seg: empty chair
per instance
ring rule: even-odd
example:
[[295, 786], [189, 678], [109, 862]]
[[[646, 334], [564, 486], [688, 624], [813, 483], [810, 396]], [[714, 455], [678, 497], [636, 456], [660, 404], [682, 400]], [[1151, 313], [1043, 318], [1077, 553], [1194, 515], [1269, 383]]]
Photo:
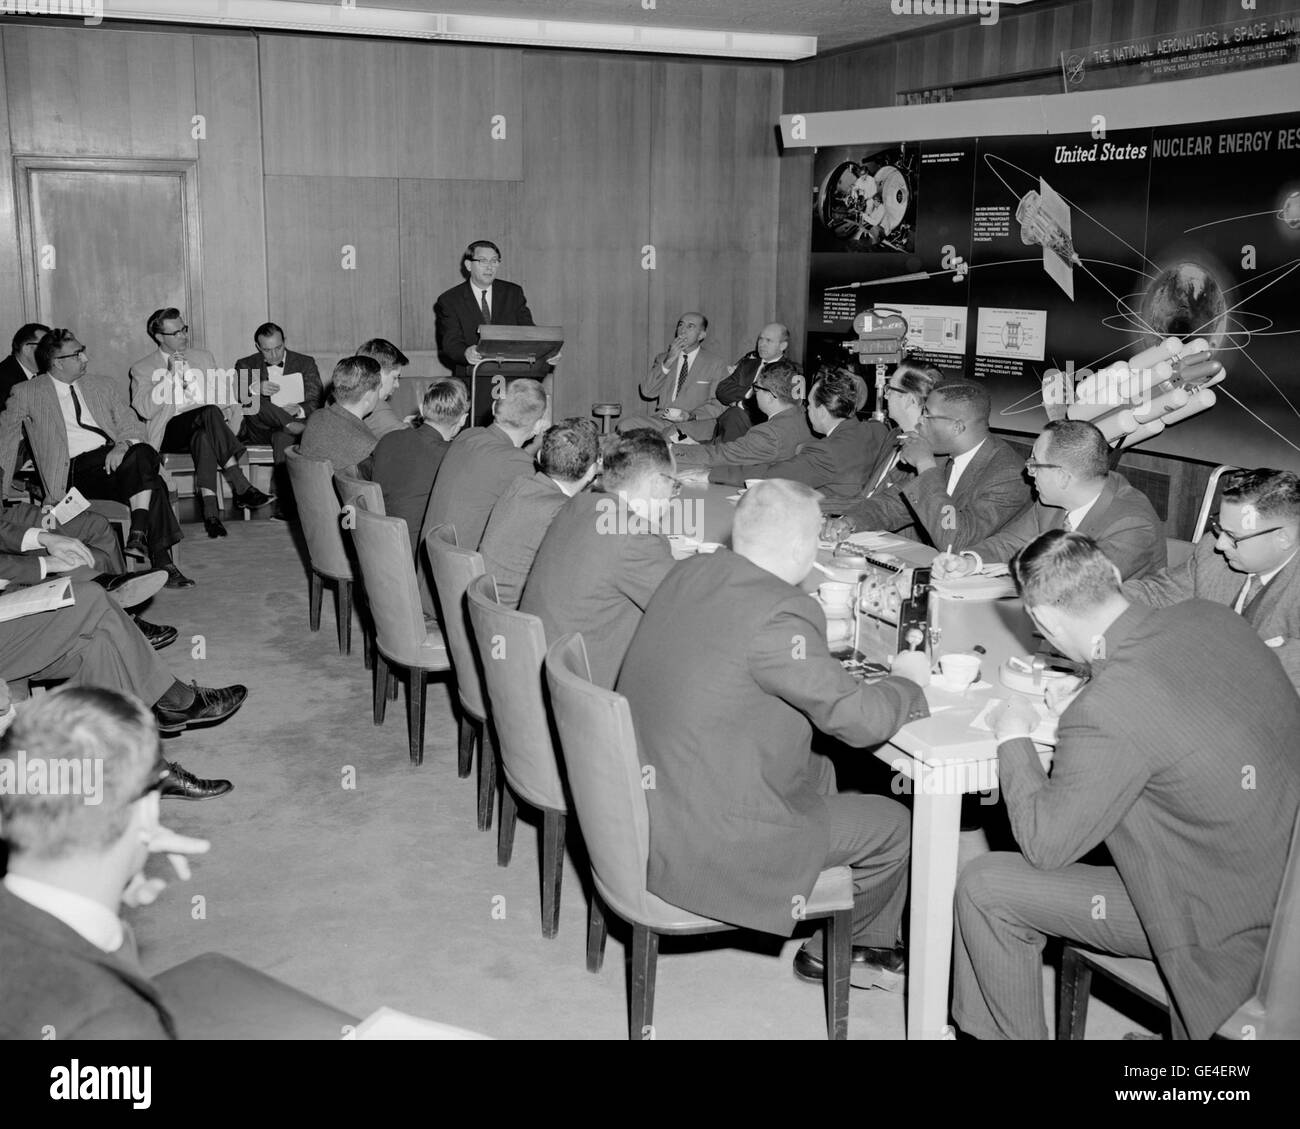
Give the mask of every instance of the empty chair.
[[[1292, 1040], [1300, 1038], [1300, 840], [1300, 814], [1292, 831], [1291, 844], [1255, 994], [1219, 1027], [1216, 1038]], [[1083, 1040], [1093, 972], [1098, 972], [1158, 1008], [1168, 1011], [1168, 995], [1154, 960], [1098, 954], [1067, 942], [1064, 946], [1058, 993], [1057, 1040]]]
[[498, 829], [498, 865], [509, 865], [517, 819], [517, 799], [543, 812], [541, 865], [543, 937], [553, 938], [557, 932], [564, 856], [567, 803], [551, 737], [550, 721], [543, 694], [543, 663], [546, 652], [545, 633], [540, 618], [501, 606], [493, 577], [484, 575], [472, 580], [467, 591], [469, 617], [478, 647], [503, 776], [500, 823]]
[[482, 691], [477, 657], [471, 636], [466, 609], [466, 590], [473, 579], [484, 574], [483, 560], [478, 552], [459, 548], [454, 526], [444, 524], [431, 529], [425, 539], [439, 610], [439, 617], [455, 675], [461, 714], [459, 719], [458, 772], [462, 778], [469, 776], [475, 745], [479, 750], [479, 778], [477, 824], [479, 830], [490, 830], [492, 821], [492, 808], [495, 790], [495, 752]]
[[333, 484], [333, 468], [328, 460], [303, 455], [296, 444], [286, 451], [287, 466], [309, 557], [309, 629], [319, 631], [324, 578], [334, 581], [336, 588], [336, 618], [340, 653], [350, 654], [351, 642], [352, 566], [345, 547], [340, 524], [340, 506]]
[[[602, 903], [632, 925], [629, 1038], [642, 1039], [651, 1035], [659, 935], [701, 934], [736, 928], [671, 905], [645, 889], [649, 842], [649, 819], [631, 714], [625, 697], [592, 684], [582, 636], [570, 632], [555, 642], [546, 653], [545, 672], [572, 800], [590, 858], [594, 888], [588, 937], [588, 969], [597, 972], [603, 961], [606, 928]], [[850, 869], [842, 866], [822, 871], [807, 902], [806, 918], [828, 917], [826, 999], [828, 1035], [833, 1039], [847, 1039], [853, 895]]]
[[426, 683], [429, 673], [443, 674], [452, 669], [441, 634], [427, 629], [418, 595], [408, 528], [404, 520], [371, 513], [360, 505], [354, 512], [352, 534], [358, 557], [359, 568], [367, 589], [376, 632], [375, 677], [373, 704], [375, 724], [383, 723], [393, 666], [405, 668], [408, 673], [408, 731], [410, 758], [413, 764], [422, 764], [425, 726]]

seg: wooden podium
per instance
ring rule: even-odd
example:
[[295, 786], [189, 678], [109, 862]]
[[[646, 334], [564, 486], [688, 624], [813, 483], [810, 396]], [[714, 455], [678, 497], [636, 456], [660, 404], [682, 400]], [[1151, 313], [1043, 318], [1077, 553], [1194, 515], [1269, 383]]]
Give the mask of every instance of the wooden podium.
[[558, 354], [563, 344], [564, 334], [562, 327], [501, 325], [486, 323], [479, 327], [478, 349], [483, 358], [470, 369], [470, 426], [486, 426], [492, 422], [492, 403], [502, 388], [512, 380], [520, 378], [545, 379], [551, 372], [550, 359]]

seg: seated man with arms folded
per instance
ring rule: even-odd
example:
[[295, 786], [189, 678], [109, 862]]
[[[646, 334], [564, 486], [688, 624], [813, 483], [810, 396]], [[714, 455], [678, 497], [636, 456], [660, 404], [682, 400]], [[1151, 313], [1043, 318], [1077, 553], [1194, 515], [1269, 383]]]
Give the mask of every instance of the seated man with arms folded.
[[695, 472], [699, 468], [698, 477], [706, 476], [712, 482], [740, 486], [746, 478], [762, 477], [768, 465], [792, 458], [800, 446], [813, 440], [798, 392], [802, 391], [803, 377], [792, 364], [777, 362], [765, 368], [745, 396], [753, 398], [766, 420], [737, 439], [727, 442], [717, 440], [704, 444], [685, 443], [673, 444], [673, 455], [679, 470]]
[[[1041, 535], [1016, 558], [1012, 568], [1028, 612], [1051, 645], [1076, 662], [1090, 664], [1091, 678], [1063, 710], [1050, 778], [1029, 735], [1039, 719], [1026, 698], [991, 717], [998, 743], [998, 780], [1019, 851], [986, 854], [967, 863], [957, 882], [953, 1017], [964, 1033], [986, 1039], [1046, 1039], [1041, 956], [1047, 936], [1061, 937], [1109, 954], [1154, 959], [1169, 990], [1174, 1037], [1208, 1039], [1256, 990], [1300, 797], [1300, 764], [1294, 745], [1300, 726], [1300, 700], [1275, 657], [1247, 622], [1224, 606], [1193, 599], [1162, 610], [1133, 605], [1123, 597], [1118, 569], [1087, 536], [1057, 530]], [[1114, 865], [1085, 865], [1078, 860], [1103, 843]], [[1245, 765], [1254, 784], [1243, 784]]]
[[836, 373], [818, 379], [810, 390], [807, 415], [812, 430], [822, 436], [804, 444], [794, 456], [768, 465], [762, 474], [748, 477], [781, 478], [801, 482], [821, 492], [823, 507], [839, 506], [860, 495], [871, 469], [880, 457], [884, 436], [880, 427], [871, 427], [856, 418], [857, 388], [850, 376]]
[[398, 347], [386, 340], [377, 338], [366, 341], [357, 351], [357, 355], [371, 358], [380, 365], [381, 385], [379, 401], [365, 421], [378, 440], [395, 431], [408, 428], [406, 421], [394, 411], [389, 402], [399, 384], [402, 370], [410, 361]]
[[494, 577], [500, 602], [507, 607], [517, 608], [522, 589], [542, 540], [556, 514], [570, 498], [582, 491], [593, 480], [598, 467], [600, 451], [597, 429], [592, 420], [572, 416], [547, 430], [542, 439], [538, 459], [539, 469], [533, 476], [516, 478], [494, 506], [480, 546], [486, 573]]
[[1294, 685], [1300, 691], [1300, 474], [1262, 468], [1238, 471], [1225, 478], [1220, 511], [1186, 563], [1125, 584], [1124, 597], [1154, 607], [1166, 607], [1194, 597], [1225, 605], [1246, 619], [1278, 657]]
[[867, 488], [846, 508], [840, 517], [828, 517], [823, 534], [824, 540], [839, 541], [858, 530], [880, 530], [892, 532], [916, 539], [915, 514], [902, 496], [902, 489], [916, 477], [915, 469], [903, 461], [901, 447], [906, 439], [917, 432], [922, 410], [931, 390], [943, 380], [937, 369], [902, 362], [890, 374], [885, 389], [886, 411], [894, 426], [882, 443], [881, 451], [867, 478]]
[[378, 440], [363, 420], [378, 403], [381, 391], [380, 366], [370, 357], [353, 356], [342, 358], [334, 367], [332, 379], [333, 402], [311, 416], [300, 439], [299, 448], [303, 455], [329, 460], [336, 473], [368, 479], [372, 474], [371, 456]]
[[420, 529], [437, 474], [454, 437], [462, 430], [468, 417], [469, 401], [462, 382], [448, 378], [434, 382], [423, 396], [420, 421], [413, 427], [390, 431], [379, 440], [372, 455], [372, 478], [382, 489], [386, 511], [391, 516], [401, 517], [407, 524], [413, 549], [417, 557]]
[[593, 682], [607, 689], [614, 687], [628, 645], [651, 596], [674, 563], [668, 539], [661, 534], [677, 486], [671, 455], [665, 441], [653, 431], [637, 430], [614, 440], [603, 453], [601, 491], [580, 492], [564, 505], [548, 527], [524, 587], [519, 609], [542, 619], [548, 641], [572, 631], [584, 634]]
[[1116, 472], [1108, 472], [1109, 447], [1101, 431], [1088, 421], [1060, 420], [1050, 422], [1036, 440], [1027, 466], [1038, 499], [992, 536], [963, 551], [962, 555], [940, 554], [933, 563], [934, 579], [967, 575], [979, 570], [985, 562], [1005, 562], [1041, 534], [1057, 528], [1089, 535], [1119, 569], [1123, 580], [1145, 577], [1163, 568], [1167, 562], [1166, 542], [1158, 518], [1148, 499]]
[[530, 477], [534, 470], [533, 456], [521, 448], [546, 427], [547, 398], [541, 382], [523, 377], [508, 383], [502, 396], [493, 403], [494, 422], [486, 428], [471, 428], [460, 433], [446, 452], [431, 493], [421, 529], [421, 544], [435, 526], [449, 523], [455, 527], [459, 547], [477, 551], [492, 510], [509, 485], [518, 477]]
[[[799, 483], [772, 479], [749, 490], [736, 508], [733, 547], [683, 561], [659, 585], [632, 640], [616, 689], [629, 700], [642, 765], [654, 771], [654, 785], [645, 791], [651, 820], [647, 888], [674, 905], [733, 924], [789, 937], [798, 923], [791, 898], [808, 897], [821, 869], [851, 866], [854, 885], [854, 983], [899, 988], [904, 959], [898, 945], [901, 914], [907, 896], [910, 828], [907, 810], [893, 798], [835, 794], [823, 757], [811, 751], [814, 728], [864, 750], [886, 741], [910, 720], [929, 716], [920, 686], [893, 675], [873, 685], [858, 682], [828, 653], [825, 616], [815, 599], [798, 588], [816, 559], [821, 516], [816, 491]], [[825, 964], [819, 935], [800, 948], [793, 968], [801, 979], [824, 980]]]

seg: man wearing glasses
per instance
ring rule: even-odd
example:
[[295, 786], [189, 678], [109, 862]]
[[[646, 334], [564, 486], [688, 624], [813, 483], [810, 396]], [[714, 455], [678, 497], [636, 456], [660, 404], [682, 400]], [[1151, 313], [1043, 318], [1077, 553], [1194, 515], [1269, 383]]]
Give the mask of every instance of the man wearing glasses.
[[41, 338], [49, 331], [49, 327], [36, 323], [30, 323], [21, 327], [12, 339], [11, 355], [0, 361], [0, 411], [5, 407], [12, 388], [39, 375], [35, 359], [35, 349]]
[[[456, 377], [464, 382], [473, 402], [470, 374], [472, 367], [484, 359], [477, 347], [479, 327], [485, 324], [530, 326], [535, 324], [522, 287], [496, 277], [503, 259], [499, 247], [489, 240], [475, 240], [468, 245], [462, 257], [462, 270], [467, 280], [441, 294], [435, 302], [436, 332], [440, 357]], [[540, 380], [549, 373], [549, 366], [544, 362], [530, 368], [512, 364], [509, 375], [513, 377], [530, 377]], [[475, 428], [491, 424], [491, 399], [481, 395], [478, 404], [478, 417], [469, 421]]]
[[226, 475], [236, 507], [253, 510], [275, 500], [252, 486], [237, 463], [246, 450], [234, 434], [242, 424], [243, 413], [233, 381], [223, 381], [211, 353], [190, 345], [189, 328], [177, 308], [161, 308], [149, 317], [146, 329], [158, 348], [131, 364], [132, 406], [148, 427], [149, 442], [160, 454], [189, 453], [195, 463], [195, 485], [200, 493], [204, 525], [209, 538], [227, 536], [217, 505], [217, 471]]
[[1087, 534], [1117, 567], [1124, 581], [1149, 576], [1164, 568], [1167, 562], [1166, 543], [1157, 515], [1146, 496], [1131, 486], [1120, 474], [1108, 470], [1109, 445], [1100, 430], [1087, 421], [1061, 420], [1050, 422], [1037, 438], [1026, 466], [1038, 499], [994, 535], [957, 554], [941, 553], [932, 564], [934, 579], [963, 576], [978, 571], [986, 561], [1006, 562], [1041, 534], [1056, 529]]
[[1239, 471], [1225, 480], [1219, 514], [1209, 522], [1209, 530], [1184, 564], [1124, 584], [1124, 597], [1155, 607], [1166, 607], [1194, 597], [1229, 606], [1249, 622], [1275, 653], [1300, 692], [1300, 474], [1261, 468]]

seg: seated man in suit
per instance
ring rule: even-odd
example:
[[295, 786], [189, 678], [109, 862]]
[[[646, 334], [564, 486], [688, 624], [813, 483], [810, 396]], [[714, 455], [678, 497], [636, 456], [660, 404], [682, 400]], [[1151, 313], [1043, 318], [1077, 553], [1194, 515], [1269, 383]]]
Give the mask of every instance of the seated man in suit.
[[[1050, 779], [1029, 736], [1038, 721], [1026, 698], [991, 718], [998, 743], [998, 779], [1019, 851], [986, 854], [968, 863], [957, 881], [953, 1017], [964, 1032], [980, 1038], [1046, 1039], [1041, 955], [1047, 936], [1061, 937], [1110, 954], [1154, 959], [1170, 994], [1174, 1037], [1208, 1039], [1256, 989], [1300, 797], [1300, 761], [1294, 756], [1300, 701], [1281, 666], [1252, 627], [1224, 606], [1193, 599], [1162, 610], [1132, 605], [1123, 597], [1118, 570], [1089, 537], [1056, 529], [1037, 538], [1015, 559], [1013, 570], [1027, 610], [1048, 641], [1070, 659], [1090, 665], [1092, 676], [1062, 712]], [[1114, 865], [1084, 865], [1078, 860], [1103, 843]]]
[[1248, 622], [1278, 657], [1296, 688], [1300, 692], [1300, 474], [1262, 468], [1237, 472], [1225, 478], [1219, 514], [1209, 523], [1209, 529], [1184, 564], [1124, 584], [1125, 598], [1153, 607], [1165, 607], [1190, 599], [1201, 599], [1228, 606]]
[[784, 324], [774, 322], [764, 327], [757, 338], [755, 348], [729, 368], [726, 378], [718, 384], [716, 396], [719, 405], [716, 438], [725, 442], [741, 438], [751, 427], [763, 422], [755, 400], [746, 398], [757, 376], [769, 366], [781, 362], [793, 364], [788, 357], [790, 337], [788, 329]]
[[253, 487], [237, 463], [245, 450], [234, 432], [240, 429], [243, 413], [231, 374], [218, 370], [210, 352], [189, 345], [189, 328], [178, 308], [156, 309], [147, 322], [147, 331], [157, 348], [131, 365], [132, 407], [147, 424], [149, 442], [160, 454], [187, 453], [192, 457], [195, 469], [195, 484], [200, 494], [205, 529], [210, 539], [227, 535], [217, 507], [217, 475], [219, 470], [228, 480], [235, 506], [249, 510], [269, 504], [275, 498]]
[[[179, 877], [188, 878], [188, 868], [173, 856], [206, 853], [208, 842], [177, 835], [159, 825], [159, 794], [173, 774], [160, 753], [157, 731], [147, 710], [127, 695], [101, 688], [60, 689], [23, 707], [0, 744], [0, 774], [41, 762], [87, 769], [67, 777], [81, 788], [61, 794], [17, 793], [0, 787], [0, 822], [9, 851], [8, 870], [0, 886], [0, 966], [5, 969], [6, 989], [0, 1002], [0, 1039], [163, 1039], [217, 1035], [253, 1038], [276, 1034], [277, 1020], [304, 1034], [302, 1010], [307, 1010], [319, 1027], [318, 1038], [338, 1038], [347, 1017], [235, 962], [199, 959], [149, 980], [141, 967], [132, 930], [120, 917], [122, 907], [152, 904], [167, 884], [160, 878], [145, 878], [143, 868], [150, 852], [167, 852]], [[231, 1021], [249, 1011], [242, 1031]]]
[[[629, 700], [642, 764], [655, 775], [645, 794], [651, 819], [647, 888], [673, 905], [729, 923], [789, 937], [800, 922], [791, 898], [809, 897], [821, 869], [851, 866], [854, 885], [854, 958], [857, 971], [879, 986], [898, 987], [904, 960], [898, 945], [901, 914], [907, 896], [910, 828], [907, 810], [895, 800], [879, 796], [837, 795], [811, 747], [814, 728], [864, 750], [879, 745], [909, 721], [929, 714], [919, 685], [895, 675], [869, 686], [856, 680], [828, 653], [825, 616], [817, 602], [799, 588], [816, 558], [821, 517], [816, 492], [803, 484], [772, 479], [749, 490], [736, 508], [731, 550], [722, 549], [681, 562], [651, 597], [627, 654], [616, 689]], [[826, 971], [818, 936], [799, 950], [793, 967], [800, 978], [823, 981]]]
[[602, 490], [578, 493], [559, 510], [544, 536], [523, 591], [519, 610], [541, 617], [549, 641], [571, 631], [582, 632], [586, 643], [593, 682], [607, 689], [614, 686], [629, 643], [651, 596], [674, 563], [668, 540], [661, 534], [677, 487], [670, 451], [661, 436], [647, 430], [638, 430], [617, 439], [606, 448], [602, 462]]
[[814, 439], [802, 406], [802, 374], [791, 364], [777, 362], [764, 368], [745, 396], [754, 400], [766, 420], [732, 441], [715, 440], [705, 444], [686, 443], [674, 444], [673, 453], [677, 466], [690, 472], [692, 477], [706, 478], [711, 482], [740, 486], [746, 478], [763, 476], [768, 465], [792, 458], [800, 447]]
[[43, 336], [49, 332], [49, 327], [38, 323], [30, 323], [21, 327], [13, 337], [11, 347], [11, 355], [0, 361], [0, 411], [5, 407], [12, 388], [37, 376], [39, 371], [35, 358], [36, 347]]
[[371, 457], [378, 440], [363, 420], [377, 405], [381, 392], [380, 364], [368, 357], [353, 356], [340, 359], [332, 373], [333, 401], [309, 419], [299, 442], [302, 455], [329, 460], [335, 473], [369, 479], [372, 472]]
[[867, 488], [837, 517], [828, 517], [823, 532], [823, 540], [840, 541], [857, 530], [881, 530], [893, 532], [916, 539], [917, 535], [913, 512], [902, 496], [902, 490], [915, 476], [915, 470], [903, 461], [901, 451], [902, 442], [917, 431], [922, 411], [929, 394], [943, 379], [937, 369], [902, 362], [890, 373], [885, 389], [886, 412], [894, 427], [884, 438], [879, 455], [867, 478]]
[[399, 385], [402, 370], [409, 362], [407, 356], [392, 343], [384, 339], [375, 338], [367, 341], [357, 351], [357, 355], [369, 357], [379, 363], [381, 376], [381, 388], [379, 402], [365, 421], [378, 440], [394, 431], [408, 428], [407, 422], [394, 411], [388, 402]]
[[32, 447], [32, 456], [47, 483], [52, 503], [61, 499], [72, 486], [88, 499], [107, 499], [126, 504], [130, 511], [130, 527], [125, 554], [168, 572], [167, 588], [192, 588], [195, 582], [181, 573], [172, 560], [171, 549], [183, 536], [171, 504], [168, 487], [160, 475], [160, 455], [146, 440], [144, 428], [108, 377], [87, 377], [87, 353], [70, 329], [54, 329], [43, 337], [35, 353], [41, 375], [14, 388], [0, 420], [0, 475], [11, 480], [25, 429]]
[[964, 576], [981, 570], [985, 561], [1005, 562], [1036, 537], [1054, 528], [1081, 532], [1093, 539], [1120, 571], [1122, 579], [1139, 579], [1163, 569], [1167, 562], [1166, 542], [1157, 516], [1145, 495], [1131, 486], [1120, 474], [1108, 471], [1109, 445], [1100, 430], [1088, 421], [1060, 420], [1049, 422], [1036, 440], [1027, 466], [1038, 499], [995, 534], [958, 554], [941, 553], [932, 564], [934, 579]]
[[512, 381], [493, 405], [494, 422], [486, 428], [473, 427], [458, 434], [448, 450], [433, 486], [421, 528], [421, 544], [436, 525], [449, 524], [455, 527], [459, 547], [477, 551], [493, 507], [516, 478], [533, 475], [534, 457], [521, 447], [544, 429], [547, 398], [540, 382], [528, 379]]
[[989, 432], [990, 399], [984, 387], [968, 380], [943, 382], [930, 392], [918, 423], [917, 434], [903, 438], [899, 457], [916, 471], [916, 477], [901, 488], [901, 495], [912, 512], [917, 530], [928, 544], [941, 549], [965, 549], [997, 532], [1031, 500], [1023, 460], [1009, 445]]
[[516, 477], [494, 506], [479, 547], [486, 573], [495, 577], [500, 602], [511, 609], [518, 606], [520, 594], [544, 536], [556, 514], [570, 498], [587, 488], [598, 470], [600, 450], [597, 428], [591, 419], [571, 417], [547, 429], [542, 439], [538, 459], [539, 469], [531, 476]]
[[847, 375], [831, 374], [817, 380], [810, 389], [807, 414], [812, 430], [820, 436], [805, 444], [792, 457], [767, 465], [759, 474], [748, 477], [780, 478], [801, 482], [821, 492], [824, 506], [838, 506], [860, 494], [870, 471], [880, 457], [884, 436], [880, 428], [873, 428], [856, 418], [857, 389]]
[[452, 440], [466, 424], [469, 406], [463, 383], [452, 379], [435, 381], [425, 393], [421, 406], [421, 418], [414, 427], [403, 427], [389, 432], [378, 441], [372, 456], [372, 478], [382, 489], [387, 515], [401, 517], [407, 523], [413, 550], [418, 558], [420, 528], [439, 469]]
[[618, 429], [621, 434], [639, 428], [651, 428], [667, 436], [682, 434], [698, 441], [712, 438], [716, 419], [723, 409], [716, 399], [717, 387], [726, 374], [724, 362], [703, 347], [708, 334], [708, 318], [700, 312], [686, 312], [678, 319], [674, 337], [667, 348], [652, 359], [647, 375], [640, 385], [641, 398], [653, 402], [653, 417], [633, 417], [620, 422]]

